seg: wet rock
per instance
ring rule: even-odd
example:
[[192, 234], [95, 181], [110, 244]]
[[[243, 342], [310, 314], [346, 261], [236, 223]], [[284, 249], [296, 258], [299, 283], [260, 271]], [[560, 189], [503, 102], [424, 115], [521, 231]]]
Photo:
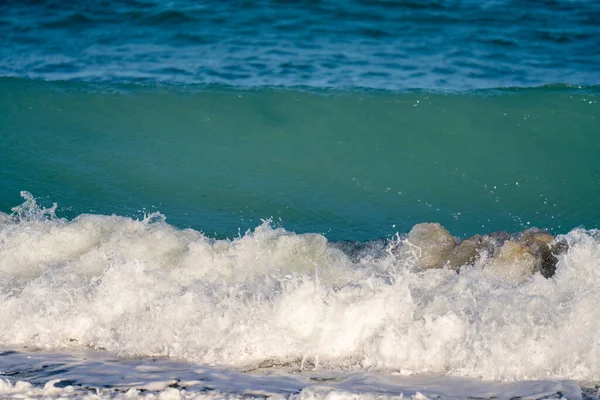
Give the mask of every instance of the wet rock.
[[[397, 249], [407, 259], [415, 258], [419, 266], [426, 269], [449, 267], [459, 272], [462, 267], [473, 265], [485, 255], [489, 257], [483, 268], [491, 275], [516, 283], [520, 283], [528, 279], [532, 274], [539, 272], [546, 278], [552, 277], [555, 273], [559, 254], [567, 250], [567, 243], [557, 242], [554, 236], [545, 231], [534, 228], [513, 235], [500, 231], [484, 235], [476, 235], [465, 239], [459, 242], [443, 227], [438, 223], [423, 223], [414, 226], [407, 236], [403, 246]], [[380, 246], [379, 251], [383, 248], [387, 251], [389, 246]]]
[[537, 256], [535, 251], [529, 247], [511, 240], [504, 243], [498, 250], [492, 259], [484, 266], [484, 270], [489, 276], [511, 282], [516, 284], [524, 282], [531, 277], [531, 275], [540, 270], [541, 265], [541, 261]]
[[539, 270], [542, 275], [547, 278], [552, 277], [555, 273], [558, 260], [556, 256], [566, 249], [562, 246], [554, 243], [555, 237], [547, 232], [533, 228], [519, 234], [516, 240], [518, 243], [528, 247], [535, 252], [536, 256], [540, 262]]
[[486, 235], [476, 235], [460, 242], [449, 255], [448, 262], [449, 266], [457, 270], [466, 265], [473, 265], [484, 254], [489, 254], [492, 258], [485, 267], [492, 275], [503, 276], [510, 281], [518, 283], [523, 281], [533, 274], [539, 271], [545, 278], [551, 278], [555, 273], [558, 260], [557, 256], [567, 250], [568, 246], [565, 242], [556, 241], [555, 237], [547, 232], [536, 228], [533, 228], [511, 236], [505, 232], [496, 232]]
[[447, 260], [449, 267], [456, 270], [463, 266], [474, 264], [480, 256], [481, 252], [486, 246], [484, 240], [479, 234], [475, 236], [461, 241], [450, 253]]
[[[556, 241], [554, 236], [545, 231], [533, 228], [512, 236], [502, 231], [484, 235], [478, 235], [465, 239], [458, 244], [449, 255], [447, 262], [450, 267], [458, 271], [461, 267], [474, 264], [484, 254], [492, 255], [491, 265], [495, 268], [507, 264], [511, 257], [517, 262], [527, 259], [526, 264], [530, 261], [530, 255], [534, 256], [536, 262], [526, 268], [531, 269], [530, 275], [539, 271], [546, 279], [552, 277], [555, 273], [558, 260], [557, 256], [567, 249], [566, 243]], [[513, 245], [518, 244], [522, 248], [518, 248]], [[522, 256], [517, 257], [518, 251]], [[505, 247], [505, 243], [511, 243]]]
[[505, 242], [511, 239], [511, 235], [509, 233], [502, 231], [497, 231], [499, 232], [494, 232], [490, 234], [484, 235], [484, 236], [489, 238], [489, 242], [493, 244], [496, 248], [500, 248]]
[[472, 265], [480, 258], [483, 253], [493, 254], [511, 237], [508, 233], [500, 231], [491, 234], [483, 235], [477, 235], [463, 240], [453, 249], [448, 258], [447, 262], [450, 267], [457, 270], [463, 266]]
[[554, 236], [544, 231], [534, 228], [533, 229], [529, 229], [519, 234], [516, 239], [518, 243], [529, 247], [545, 245], [549, 245], [554, 241]]
[[457, 244], [455, 238], [443, 227], [438, 223], [422, 223], [414, 226], [408, 235], [407, 239], [410, 245], [418, 247], [417, 257], [417, 261], [420, 266], [427, 269], [434, 268], [442, 268], [446, 263], [451, 252]]
[[558, 262], [558, 255], [565, 253], [568, 249], [568, 245], [565, 241], [565, 243], [556, 243], [551, 247], [549, 256], [548, 253], [542, 261], [542, 266], [540, 271], [543, 276], [547, 278], [554, 276], [555, 275]]

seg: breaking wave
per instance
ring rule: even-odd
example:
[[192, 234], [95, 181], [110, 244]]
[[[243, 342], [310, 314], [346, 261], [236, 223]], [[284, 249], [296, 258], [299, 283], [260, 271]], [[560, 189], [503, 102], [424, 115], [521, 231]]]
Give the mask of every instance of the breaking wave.
[[[215, 240], [195, 230], [174, 228], [158, 212], [140, 220], [116, 216], [85, 214], [70, 220], [56, 218], [53, 209], [41, 209], [30, 194], [24, 193], [25, 203], [0, 217], [0, 341], [4, 346], [46, 348], [99, 348], [122, 355], [164, 356], [206, 363], [224, 364], [243, 369], [275, 366], [295, 369], [320, 368], [392, 370], [404, 373], [436, 372], [495, 379], [563, 378], [593, 380], [600, 379], [600, 317], [597, 302], [600, 291], [600, 232], [577, 229], [555, 239], [566, 247], [557, 257], [556, 274], [546, 279], [539, 271], [517, 281], [512, 274], [498, 273], [498, 255], [484, 250], [469, 264], [453, 269], [442, 265], [424, 269], [423, 259], [411, 251], [410, 235], [399, 235], [395, 240], [356, 244], [330, 242], [320, 234], [298, 234], [274, 227], [268, 221], [238, 237], [225, 240]], [[517, 256], [503, 265], [509, 269], [529, 260]]]

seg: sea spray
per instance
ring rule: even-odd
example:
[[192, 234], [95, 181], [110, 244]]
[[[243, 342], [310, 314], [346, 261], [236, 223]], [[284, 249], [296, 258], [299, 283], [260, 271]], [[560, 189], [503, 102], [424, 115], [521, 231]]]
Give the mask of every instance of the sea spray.
[[559, 255], [555, 276], [548, 279], [537, 273], [521, 283], [490, 277], [485, 268], [486, 257], [457, 271], [447, 268], [422, 270], [415, 259], [403, 259], [398, 253], [386, 251], [354, 260], [319, 234], [296, 234], [265, 223], [237, 238], [217, 241], [191, 229], [176, 229], [161, 218], [154, 222], [115, 216], [81, 215], [69, 221], [33, 211], [30, 219], [11, 219], [0, 226], [0, 340], [5, 346], [72, 349], [95, 348], [123, 355], [166, 356], [198, 362], [225, 364], [239, 368], [265, 363], [287, 368], [370, 369], [408, 373], [437, 372], [494, 379], [560, 378], [594, 380], [600, 379], [600, 341], [595, 334], [600, 327], [596, 302], [600, 278], [600, 232], [577, 229], [559, 238], [568, 243], [568, 250]]

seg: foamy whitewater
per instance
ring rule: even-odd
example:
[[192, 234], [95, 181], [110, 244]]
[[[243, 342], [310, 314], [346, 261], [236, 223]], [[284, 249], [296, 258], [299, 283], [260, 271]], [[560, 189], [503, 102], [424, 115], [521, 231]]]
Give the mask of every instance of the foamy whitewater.
[[[300, 398], [316, 398], [396, 395], [465, 398], [473, 396], [467, 388], [487, 391], [478, 397], [526, 396], [519, 390], [533, 390], [529, 381], [498, 386], [484, 381], [540, 380], [536, 399], [570, 390], [571, 398], [582, 398], [578, 382], [600, 382], [600, 311], [597, 304], [600, 293], [600, 231], [576, 229], [556, 239], [568, 242], [568, 250], [559, 256], [556, 273], [548, 280], [538, 273], [519, 285], [487, 272], [485, 254], [473, 265], [463, 267], [458, 274], [450, 269], [419, 270], [412, 253], [394, 250], [407, 244], [402, 235], [384, 245], [374, 241], [351, 254], [319, 234], [299, 234], [272, 227], [269, 221], [231, 240], [214, 240], [195, 230], [174, 228], [158, 212], [140, 220], [117, 216], [83, 214], [70, 221], [56, 217], [54, 208], [42, 209], [31, 195], [24, 191], [25, 202], [9, 214], [0, 214], [0, 342], [8, 351], [0, 354], [0, 371], [12, 380], [0, 383], [1, 396], [51, 397], [142, 398], [244, 397], [245, 389], [228, 388], [219, 380], [241, 382], [237, 374], [251, 381], [256, 373], [276, 387], [261, 394]], [[36, 368], [14, 367], [41, 357], [40, 350], [54, 350], [44, 363], [60, 354], [78, 353], [78, 362], [63, 363], [82, 369], [95, 358], [84, 352], [98, 350], [121, 357], [143, 357], [131, 371], [157, 368], [148, 357], [167, 357], [185, 364], [186, 375], [153, 387], [150, 380], [131, 379], [120, 392], [118, 382], [104, 382], [113, 389], [88, 392], [85, 384], [62, 386], [31, 386], [26, 373]], [[187, 390], [171, 383], [183, 380], [196, 382]], [[207, 387], [203, 375], [215, 375], [217, 383]], [[74, 372], [66, 367], [57, 372], [59, 379]], [[317, 388], [310, 386], [320, 379], [330, 385]], [[382, 381], [367, 390], [364, 381]], [[89, 368], [87, 379], [93, 379], [95, 368]], [[294, 380], [293, 390], [282, 390]]]

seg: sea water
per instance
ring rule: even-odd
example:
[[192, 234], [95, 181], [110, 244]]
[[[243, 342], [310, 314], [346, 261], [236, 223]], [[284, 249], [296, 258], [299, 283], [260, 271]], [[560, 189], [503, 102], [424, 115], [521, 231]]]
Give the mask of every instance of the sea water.
[[[368, 399], [399, 398], [597, 398], [600, 379], [600, 243], [598, 199], [600, 195], [599, 6], [596, 2], [429, 1], [193, 2], [140, 1], [58, 2], [50, 0], [0, 3], [0, 398], [175, 399], [212, 398]], [[535, 270], [520, 281], [494, 272], [503, 243], [456, 267], [423, 268], [421, 254], [439, 245], [435, 238], [416, 247], [408, 233], [423, 223], [440, 223], [459, 241], [505, 230], [516, 241], [534, 227], [553, 236], [556, 272], [548, 277]], [[526, 254], [502, 265], [514, 271], [531, 263]]]

